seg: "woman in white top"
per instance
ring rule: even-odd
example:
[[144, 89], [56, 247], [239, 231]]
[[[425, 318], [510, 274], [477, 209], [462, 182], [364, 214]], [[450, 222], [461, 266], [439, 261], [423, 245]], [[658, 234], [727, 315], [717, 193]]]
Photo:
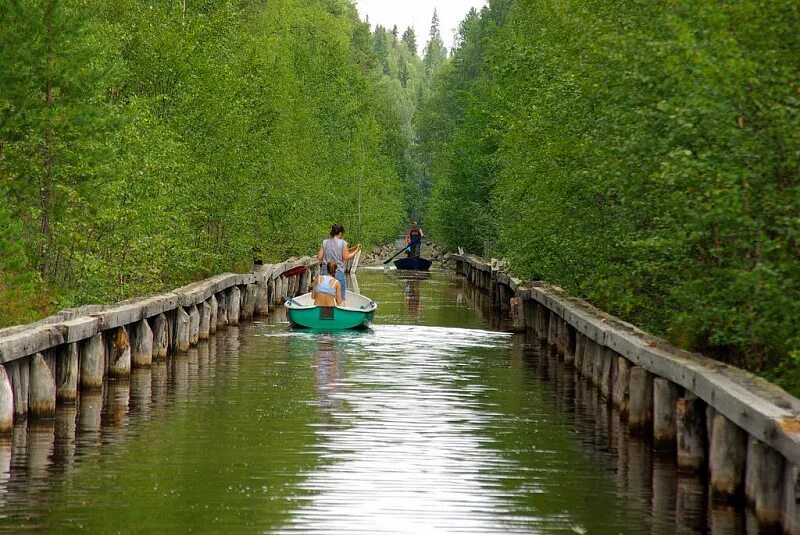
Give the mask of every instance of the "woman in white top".
[[344, 263], [354, 257], [361, 249], [360, 243], [351, 251], [348, 247], [347, 242], [342, 239], [345, 229], [341, 224], [334, 224], [331, 229], [330, 238], [324, 240], [317, 254], [318, 260], [324, 264], [332, 261], [337, 263], [337, 268], [335, 278], [340, 282], [342, 300], [346, 300], [346, 281], [344, 267]]

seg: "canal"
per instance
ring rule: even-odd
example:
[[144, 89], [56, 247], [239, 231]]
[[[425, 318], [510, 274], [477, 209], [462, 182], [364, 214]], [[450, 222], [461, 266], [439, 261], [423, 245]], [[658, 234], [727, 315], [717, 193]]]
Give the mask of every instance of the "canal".
[[525, 336], [511, 334], [486, 310], [486, 297], [445, 272], [411, 277], [370, 269], [359, 272], [359, 290], [380, 303], [374, 329], [360, 333], [318, 334], [290, 330], [281, 309], [264, 321], [226, 329], [192, 352], [134, 372], [130, 382], [109, 382], [102, 394], [83, 395], [75, 408], [59, 408], [56, 420], [16, 425], [13, 437], [0, 444], [0, 531], [303, 533], [606, 533], [743, 532], [748, 519], [736, 507], [709, 507], [704, 482], [678, 474], [670, 455], [653, 455], [651, 445], [628, 437], [615, 413], [598, 398], [597, 392]]

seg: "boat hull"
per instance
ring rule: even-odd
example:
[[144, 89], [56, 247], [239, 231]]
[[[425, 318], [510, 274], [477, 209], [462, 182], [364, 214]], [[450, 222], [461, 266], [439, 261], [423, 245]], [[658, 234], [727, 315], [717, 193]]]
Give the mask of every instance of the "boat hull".
[[374, 317], [374, 312], [364, 312], [354, 311], [333, 307], [315, 307], [303, 309], [288, 309], [288, 317], [291, 323], [295, 326], [317, 330], [333, 330], [364, 329], [369, 327]]
[[394, 261], [395, 266], [399, 269], [403, 270], [420, 271], [428, 271], [432, 265], [432, 261], [430, 260], [418, 257], [409, 257], [400, 259]]
[[324, 331], [354, 329], [364, 329], [369, 327], [374, 317], [377, 306], [374, 302], [362, 295], [352, 292], [347, 292], [346, 307], [319, 307], [314, 305], [310, 293], [290, 299], [284, 306], [287, 310], [287, 314], [290, 321], [294, 326]]

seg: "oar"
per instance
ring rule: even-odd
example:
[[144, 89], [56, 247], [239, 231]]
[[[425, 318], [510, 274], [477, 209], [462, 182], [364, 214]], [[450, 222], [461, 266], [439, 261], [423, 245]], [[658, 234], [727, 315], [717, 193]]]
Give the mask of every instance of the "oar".
[[405, 246], [399, 251], [391, 257], [382, 263], [385, 264], [383, 265], [387, 264], [403, 252], [407, 250], [408, 247], [412, 246], [417, 242], [421, 240], [421, 237], [417, 237], [410, 241], [411, 242]]

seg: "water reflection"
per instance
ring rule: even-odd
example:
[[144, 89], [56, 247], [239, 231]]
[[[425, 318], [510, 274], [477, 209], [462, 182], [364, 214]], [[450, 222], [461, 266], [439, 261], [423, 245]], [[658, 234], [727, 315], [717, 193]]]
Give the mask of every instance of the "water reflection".
[[319, 334], [289, 330], [281, 306], [266, 321], [225, 330], [188, 353], [153, 362], [150, 369], [134, 370], [129, 380], [108, 382], [100, 392], [81, 392], [76, 406], [59, 407], [55, 421], [17, 423], [11, 437], [0, 438], [0, 531], [114, 531], [134, 524], [139, 531], [354, 533], [397, 532], [514, 533], [731, 533], [758, 532], [754, 519], [739, 508], [710, 504], [704, 480], [678, 473], [673, 458], [653, 453], [650, 443], [628, 436], [625, 423], [591, 385], [530, 337], [502, 333], [503, 321], [488, 313], [488, 295], [440, 274], [419, 276], [377, 271], [362, 276], [365, 293], [381, 303], [373, 330], [362, 333]]
[[317, 339], [318, 347], [314, 354], [313, 363], [316, 386], [319, 393], [320, 407], [323, 413], [330, 414], [332, 411], [343, 407], [343, 400], [336, 395], [344, 375], [341, 350], [338, 346], [338, 336], [331, 334], [319, 334]]

